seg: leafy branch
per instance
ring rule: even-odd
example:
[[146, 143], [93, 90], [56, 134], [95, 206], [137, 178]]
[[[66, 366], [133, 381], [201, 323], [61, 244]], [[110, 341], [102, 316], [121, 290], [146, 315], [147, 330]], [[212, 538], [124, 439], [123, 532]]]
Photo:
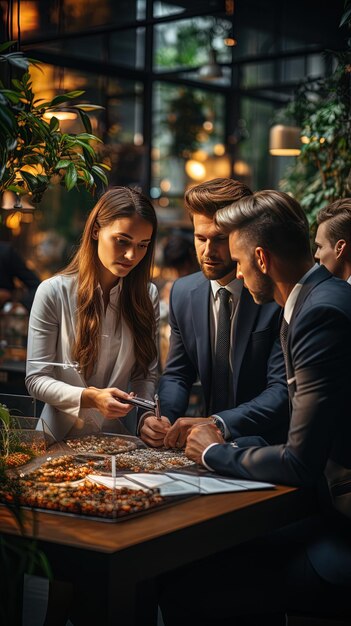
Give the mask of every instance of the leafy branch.
[[[70, 190], [81, 185], [93, 193], [98, 183], [107, 186], [108, 182], [106, 172], [110, 168], [100, 161], [94, 146], [102, 141], [92, 133], [91, 123], [87, 112], [103, 108], [99, 105], [71, 103], [83, 95], [84, 91], [73, 91], [61, 94], [46, 102], [36, 98], [33, 91], [29, 68], [30, 61], [20, 52], [3, 52], [13, 44], [12, 41], [0, 46], [0, 132], [0, 192], [8, 190], [20, 195], [29, 193], [32, 197], [33, 202], [38, 202], [51, 184], [60, 183]], [[54, 114], [68, 109], [76, 112], [79, 116], [85, 131], [77, 134], [60, 132], [59, 119]], [[44, 118], [48, 113], [52, 114], [51, 120]], [[19, 73], [19, 77], [13, 77], [14, 73]], [[34, 60], [32, 64], [39, 65]]]

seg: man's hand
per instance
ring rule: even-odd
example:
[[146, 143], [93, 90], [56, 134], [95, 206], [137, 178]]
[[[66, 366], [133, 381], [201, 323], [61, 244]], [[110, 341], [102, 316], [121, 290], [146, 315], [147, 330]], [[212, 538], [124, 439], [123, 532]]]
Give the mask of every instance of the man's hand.
[[154, 447], [160, 447], [164, 445], [165, 436], [171, 427], [171, 424], [167, 417], [163, 416], [159, 420], [155, 415], [150, 415], [146, 417], [141, 427], [140, 432], [141, 439], [148, 445]]
[[164, 445], [169, 448], [181, 448], [185, 446], [188, 435], [191, 429], [197, 425], [202, 424], [211, 423], [211, 418], [199, 417], [200, 418], [184, 417], [179, 417], [176, 421], [167, 433], [167, 434], [164, 440]]
[[208, 446], [214, 443], [222, 444], [226, 442], [219, 431], [213, 423], [205, 424], [194, 427], [188, 435], [185, 453], [188, 458], [199, 464], [202, 464], [202, 453]]

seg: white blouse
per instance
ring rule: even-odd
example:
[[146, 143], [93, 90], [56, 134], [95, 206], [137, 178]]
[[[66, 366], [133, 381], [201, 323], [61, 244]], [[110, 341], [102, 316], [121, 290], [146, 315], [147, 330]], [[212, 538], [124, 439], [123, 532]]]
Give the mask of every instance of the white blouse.
[[[81, 394], [88, 385], [100, 388], [117, 387], [124, 391], [131, 390], [141, 397], [152, 399], [154, 394], [157, 376], [157, 359], [151, 364], [146, 379], [141, 373], [132, 375], [135, 360], [133, 338], [131, 331], [123, 318], [116, 328], [115, 313], [123, 283], [123, 279], [110, 291], [110, 301], [101, 320], [99, 357], [92, 374], [87, 381], [76, 369], [45, 365], [44, 362], [72, 363], [71, 350], [75, 337], [76, 328], [77, 276], [58, 275], [42, 282], [37, 290], [30, 315], [28, 337], [26, 383], [28, 391], [32, 396], [46, 403], [41, 415], [55, 439], [60, 440], [72, 429], [78, 417], [84, 420], [87, 416], [101, 426], [105, 418], [95, 409], [80, 409]], [[157, 287], [150, 283], [149, 294], [154, 307], [157, 329], [159, 321], [159, 305]]]

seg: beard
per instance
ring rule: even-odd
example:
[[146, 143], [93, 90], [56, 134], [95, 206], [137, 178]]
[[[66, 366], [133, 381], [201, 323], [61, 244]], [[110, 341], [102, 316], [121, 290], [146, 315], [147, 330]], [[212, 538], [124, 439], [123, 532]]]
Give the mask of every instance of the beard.
[[[220, 280], [228, 275], [236, 273], [236, 262], [231, 261], [226, 263], [222, 261], [220, 264], [216, 265], [211, 268], [206, 265], [204, 259], [200, 259], [199, 263], [201, 270], [206, 278], [209, 280]], [[211, 261], [216, 262], [216, 259], [207, 259], [207, 261]]]
[[273, 280], [267, 275], [257, 271], [256, 278], [255, 289], [249, 290], [256, 304], [262, 305], [274, 301], [274, 288], [275, 286]]

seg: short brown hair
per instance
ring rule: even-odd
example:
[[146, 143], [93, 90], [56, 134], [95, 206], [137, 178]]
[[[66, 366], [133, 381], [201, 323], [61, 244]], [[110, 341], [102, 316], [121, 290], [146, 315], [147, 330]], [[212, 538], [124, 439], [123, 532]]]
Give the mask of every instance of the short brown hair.
[[351, 239], [351, 197], [338, 200], [321, 209], [317, 215], [316, 221], [318, 225], [327, 221], [325, 232], [326, 236], [330, 243], [333, 247], [341, 238], [349, 242]]
[[184, 199], [185, 207], [191, 215], [195, 213], [205, 215], [212, 218], [215, 214], [217, 210], [229, 205], [237, 201], [246, 196], [252, 195], [252, 191], [244, 184], [236, 180], [225, 178], [217, 178], [206, 182], [192, 186], [185, 193]]
[[221, 209], [216, 215], [215, 221], [218, 227], [227, 234], [236, 229], [242, 231], [249, 242], [267, 249], [282, 258], [292, 259], [297, 258], [308, 258], [311, 254], [309, 235], [309, 226], [307, 218], [300, 204], [286, 193], [270, 190], [263, 190], [243, 198], [231, 206]]

